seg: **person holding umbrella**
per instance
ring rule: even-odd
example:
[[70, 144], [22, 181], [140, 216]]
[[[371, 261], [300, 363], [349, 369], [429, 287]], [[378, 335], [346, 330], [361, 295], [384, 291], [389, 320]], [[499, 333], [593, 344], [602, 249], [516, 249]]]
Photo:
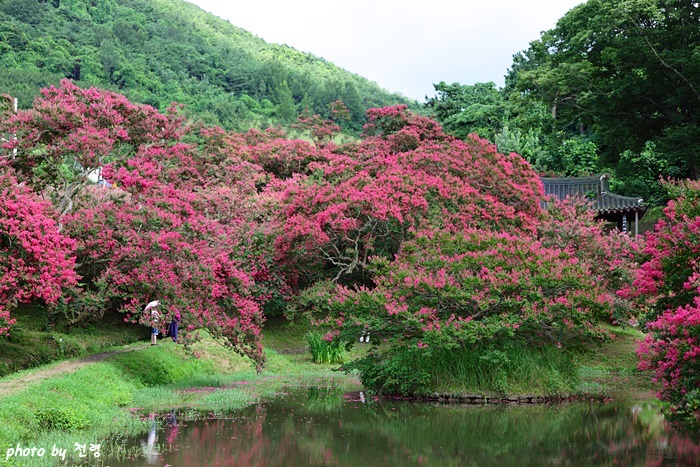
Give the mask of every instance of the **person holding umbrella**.
[[157, 327], [158, 320], [160, 315], [157, 308], [160, 303], [159, 299], [148, 303], [145, 308], [144, 312], [150, 311], [151, 333], [151, 345], [157, 345], [158, 328]]

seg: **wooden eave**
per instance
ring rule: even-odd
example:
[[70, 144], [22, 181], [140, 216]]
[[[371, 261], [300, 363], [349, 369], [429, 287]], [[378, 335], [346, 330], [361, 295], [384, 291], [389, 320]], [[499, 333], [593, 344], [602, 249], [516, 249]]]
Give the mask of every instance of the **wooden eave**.
[[624, 196], [609, 192], [608, 176], [602, 173], [594, 176], [557, 178], [553, 177], [541, 177], [546, 198], [553, 197], [560, 200], [564, 200], [568, 198], [579, 198], [587, 201], [600, 217], [608, 217], [625, 214], [636, 213], [640, 219], [645, 213], [647, 208], [641, 198]]

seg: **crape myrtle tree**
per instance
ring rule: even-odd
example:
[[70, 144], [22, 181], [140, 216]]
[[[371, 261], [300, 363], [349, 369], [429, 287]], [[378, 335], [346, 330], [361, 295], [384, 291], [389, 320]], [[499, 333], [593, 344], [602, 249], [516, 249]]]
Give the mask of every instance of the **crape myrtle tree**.
[[541, 185], [527, 163], [516, 154], [504, 155], [497, 153], [491, 144], [476, 137], [461, 141], [445, 134], [439, 125], [430, 119], [409, 113], [404, 105], [368, 111], [369, 124], [365, 126], [366, 135], [362, 140], [342, 146], [324, 146], [323, 156], [307, 165], [306, 174], [270, 187], [278, 197], [283, 231], [276, 243], [283, 262], [290, 265], [306, 285], [326, 279], [348, 284], [371, 284], [366, 268], [372, 255], [393, 259], [403, 242], [411, 237], [413, 231], [429, 225], [453, 232], [474, 228], [533, 231], [540, 209]]
[[[75, 241], [76, 271], [82, 278], [80, 285], [67, 280], [61, 285], [72, 286], [58, 301], [57, 307], [67, 313], [75, 324], [100, 316], [108, 306], [126, 313], [126, 319], [151, 324], [141, 311], [148, 300], [161, 299], [164, 308], [158, 327], [165, 327], [173, 315], [181, 317], [185, 338], [194, 329], [203, 328], [236, 351], [253, 359], [260, 369], [264, 361], [260, 339], [263, 304], [281, 294], [284, 284], [273, 265], [272, 230], [264, 223], [266, 217], [254, 199], [265, 178], [261, 167], [243, 159], [251, 140], [271, 140], [275, 137], [235, 135], [214, 129], [188, 127], [174, 112], [164, 115], [147, 106], [132, 105], [122, 96], [96, 89], [83, 90], [65, 80], [60, 88], [48, 88], [31, 109], [3, 120], [3, 130], [18, 137], [3, 144], [3, 160], [20, 182], [6, 182], [12, 189], [29, 197], [28, 186], [52, 201], [55, 212], [61, 217], [62, 233]], [[102, 189], [87, 182], [87, 173], [99, 168], [114, 187]], [[7, 241], [14, 249], [22, 244]]]
[[306, 176], [274, 186], [280, 203], [284, 230], [276, 244], [281, 255], [301, 277], [300, 286], [311, 285], [296, 303], [309, 310], [328, 329], [327, 340], [339, 339], [350, 347], [362, 334], [374, 336], [372, 342], [387, 342], [367, 356], [344, 367], [359, 370], [364, 386], [394, 393], [422, 393], [434, 386], [433, 359], [439, 355], [490, 352], [494, 371], [502, 365], [502, 347], [571, 348], [586, 340], [606, 337], [598, 321], [629, 319], [630, 305], [613, 294], [616, 288], [631, 281], [635, 248], [628, 236], [606, 235], [584, 207], [553, 204], [547, 213], [539, 207], [543, 197], [539, 178], [520, 156], [499, 154], [493, 145], [473, 135], [463, 142], [445, 134], [437, 123], [398, 107], [369, 110], [365, 137], [359, 142], [329, 149], [327, 159], [309, 163]]
[[649, 234], [644, 252], [646, 260], [640, 267], [633, 285], [621, 291], [621, 295], [638, 296], [641, 305], [647, 307], [646, 326], [649, 333], [637, 350], [641, 360], [640, 369], [653, 370], [657, 380], [663, 384], [658, 394], [661, 399], [670, 402], [672, 418], [697, 428], [700, 424], [700, 304], [700, 182], [687, 180], [666, 185], [673, 198], [664, 210], [665, 218], [658, 222], [654, 232]]
[[74, 270], [75, 260], [74, 252], [75, 241], [59, 233], [54, 211], [49, 203], [43, 201], [26, 187], [19, 184], [6, 164], [4, 156], [0, 163], [0, 336], [7, 334], [15, 321], [9, 314], [18, 303], [28, 303], [37, 299], [48, 305], [57, 302], [64, 287], [74, 286], [78, 281]]
[[[86, 262], [94, 267], [90, 273], [99, 289], [107, 291], [110, 297], [119, 297], [128, 319], [145, 321], [139, 310], [148, 299], [159, 297], [167, 307], [166, 322], [172, 313], [182, 317], [186, 336], [188, 331], [203, 328], [239, 352], [263, 364], [260, 330], [263, 319], [262, 306], [273, 298], [278, 298], [285, 285], [273, 265], [272, 231], [265, 223], [264, 204], [256, 202], [257, 185], [265, 178], [259, 166], [243, 160], [239, 155], [248, 147], [244, 136], [227, 134], [218, 129], [189, 129], [181, 141], [169, 141], [142, 147], [127, 161], [104, 166], [105, 176], [117, 183], [122, 191], [97, 204], [100, 210], [80, 210], [66, 220], [82, 241], [78, 253], [89, 258]], [[98, 192], [84, 202], [91, 203], [104, 192]]]
[[[74, 241], [59, 233], [54, 213], [50, 204], [42, 200], [27, 187], [19, 184], [11, 167], [12, 158], [16, 155], [11, 151], [7, 152], [3, 151], [0, 155], [0, 336], [7, 334], [16, 320], [11, 317], [10, 313], [17, 304], [40, 300], [48, 304], [55, 303], [60, 297], [62, 288], [74, 285], [77, 279], [74, 269]], [[9, 96], [0, 95], [0, 120], [11, 116], [13, 108], [12, 100]], [[4, 144], [10, 144], [14, 136], [8, 132], [0, 140]]]
[[[471, 354], [490, 361], [488, 373], [497, 374], [512, 363], [504, 350], [527, 349], [539, 352], [554, 348], [566, 353], [587, 341], [598, 341], [609, 337], [600, 322], [635, 323], [630, 300], [615, 296], [615, 289], [631, 284], [639, 249], [637, 242], [626, 235], [605, 232], [587, 211], [576, 205], [550, 205], [548, 213], [543, 213], [537, 233], [471, 229], [451, 234], [441, 229], [424, 229], [403, 244], [395, 260], [374, 257], [369, 267], [374, 277], [374, 287], [317, 289], [318, 300], [331, 315], [323, 321], [331, 327], [326, 339], [339, 338], [350, 346], [363, 334], [370, 333], [375, 343], [386, 342], [367, 356], [345, 367], [359, 370], [365, 386], [394, 393], [424, 393], [435, 387], [440, 368], [451, 365], [453, 356]], [[487, 384], [490, 390], [498, 389], [499, 380]]]
[[179, 137], [176, 133], [181, 121], [159, 113], [152, 107], [132, 104], [122, 95], [93, 88], [83, 90], [68, 80], [63, 80], [60, 87], [50, 87], [42, 90], [42, 96], [35, 101], [33, 108], [14, 114], [1, 125], [0, 132], [9, 130], [14, 136], [4, 147], [13, 151], [12, 166], [20, 182], [26, 183], [45, 198], [51, 200], [61, 217], [72, 210], [75, 196], [89, 183], [92, 175], [98, 175], [99, 170], [106, 163], [131, 157], [140, 146]]

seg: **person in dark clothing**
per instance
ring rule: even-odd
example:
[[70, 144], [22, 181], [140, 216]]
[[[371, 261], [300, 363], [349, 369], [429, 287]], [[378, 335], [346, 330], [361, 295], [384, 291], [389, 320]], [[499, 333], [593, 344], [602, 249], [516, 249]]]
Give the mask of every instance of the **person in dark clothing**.
[[171, 338], [172, 338], [173, 342], [177, 343], [178, 341], [178, 326], [179, 320], [180, 318], [179, 313], [175, 312], [177, 313], [173, 314], [171, 322], [170, 322], [168, 330]]

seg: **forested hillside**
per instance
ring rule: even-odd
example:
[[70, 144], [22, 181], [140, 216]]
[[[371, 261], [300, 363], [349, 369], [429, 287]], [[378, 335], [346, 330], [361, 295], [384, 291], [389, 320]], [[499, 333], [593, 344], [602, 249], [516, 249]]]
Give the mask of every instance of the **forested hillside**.
[[134, 101], [149, 104], [163, 111], [172, 101], [185, 104], [187, 111], [208, 123], [238, 130], [294, 121], [304, 109], [327, 117], [329, 103], [340, 99], [346, 104], [351, 116], [346, 129], [355, 130], [360, 128], [368, 108], [409, 102], [407, 98], [384, 91], [376, 84], [342, 69], [322, 59], [286, 46], [269, 44], [253, 35], [182, 0], [0, 0], [0, 92], [18, 97], [21, 108], [28, 108], [39, 89], [67, 77], [81, 85], [101, 87], [118, 91]]
[[613, 189], [623, 194], [642, 197], [653, 204], [662, 202], [668, 197], [658, 178], [697, 178], [700, 174], [700, 3], [688, 1], [654, 0], [587, 0], [564, 15], [551, 30], [546, 31], [525, 50], [515, 55], [503, 89], [498, 89], [493, 82], [470, 85], [440, 83], [436, 85], [437, 95], [427, 103], [446, 130], [461, 137], [474, 132], [495, 142], [501, 151], [514, 151], [524, 156], [541, 172], [567, 176], [574, 176], [605, 172], [614, 174]]

